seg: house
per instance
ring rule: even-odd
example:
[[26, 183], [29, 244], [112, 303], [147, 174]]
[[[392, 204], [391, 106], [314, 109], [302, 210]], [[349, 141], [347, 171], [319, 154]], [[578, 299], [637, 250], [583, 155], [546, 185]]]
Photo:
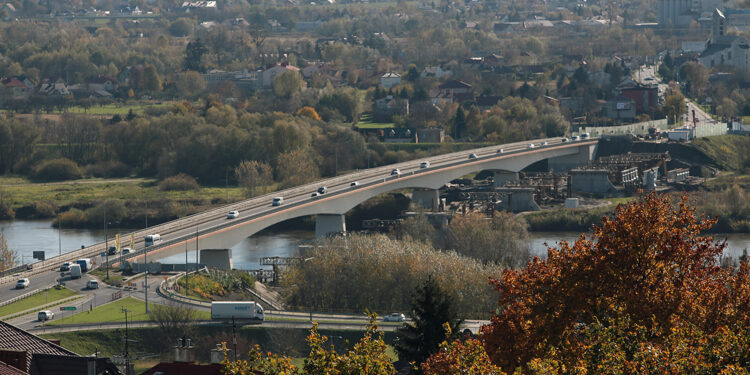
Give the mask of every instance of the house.
[[27, 98], [33, 93], [34, 87], [32, 83], [28, 79], [24, 77], [7, 77], [0, 80], [0, 85], [1, 83], [5, 91], [8, 95], [10, 99], [15, 100], [22, 100]]
[[473, 86], [465, 82], [453, 79], [451, 79], [438, 86], [438, 90], [432, 94], [431, 102], [436, 105], [443, 105], [453, 103], [461, 103], [474, 101], [474, 97]]
[[706, 44], [705, 48], [698, 58], [699, 61], [708, 68], [732, 68], [744, 73], [750, 73], [750, 42], [745, 36], [731, 35], [727, 35], [726, 30], [728, 26], [726, 16], [719, 10], [715, 8], [712, 19], [712, 31], [711, 38]]
[[43, 339], [5, 322], [0, 320], [0, 374], [58, 374], [63, 373], [72, 375], [107, 374], [121, 374], [120, 370], [107, 358], [83, 357], [62, 347], [57, 343]]
[[[178, 339], [178, 344], [173, 347], [174, 362], [162, 362], [142, 373], [142, 375], [220, 375], [224, 373], [221, 363], [224, 359], [225, 354], [220, 345], [210, 351], [210, 364], [199, 364], [195, 363], [195, 347], [191, 345], [191, 339]], [[263, 375], [263, 373], [256, 371], [249, 372], [254, 375]]]
[[498, 54], [492, 54], [488, 55], [483, 58], [483, 63], [484, 67], [493, 68], [505, 65], [505, 60], [503, 56]]
[[452, 75], [452, 71], [444, 69], [442, 66], [439, 65], [435, 66], [429, 66], [424, 68], [420, 75], [422, 77], [434, 77], [439, 79], [443, 77]]
[[195, 10], [215, 10], [217, 7], [217, 1], [187, 1], [183, 2], [181, 7], [183, 11], [188, 12]]
[[417, 138], [418, 142], [423, 143], [443, 143], [445, 140], [445, 133], [444, 129], [435, 127], [431, 127], [429, 128], [422, 128], [417, 130]]
[[47, 80], [43, 81], [39, 87], [38, 92], [40, 95], [55, 96], [66, 96], [71, 94], [67, 86], [60, 78], [56, 80]]
[[273, 79], [278, 75], [284, 72], [288, 71], [292, 71], [299, 72], [301, 69], [291, 65], [285, 64], [277, 64], [270, 67], [264, 70], [260, 74], [260, 80], [259, 84], [261, 88], [268, 89], [272, 87], [273, 83]]
[[633, 122], [636, 117], [636, 109], [635, 102], [630, 98], [622, 96], [618, 96], [611, 100], [607, 101], [604, 105], [604, 115], [609, 118], [613, 119], [616, 124], [619, 124], [625, 122]]
[[475, 98], [475, 102], [477, 106], [480, 110], [488, 110], [499, 103], [502, 100], [503, 96], [487, 95], [480, 95]]
[[99, 97], [111, 97], [113, 92], [117, 91], [118, 85], [117, 80], [111, 77], [104, 75], [99, 75], [98, 77], [92, 80], [87, 83], [88, 89], [93, 94]]
[[658, 98], [659, 94], [657, 85], [637, 85], [632, 87], [626, 88], [619, 90], [621, 96], [632, 99], [635, 104], [635, 108], [638, 113], [644, 113], [658, 106]]
[[392, 120], [393, 115], [400, 115], [404, 116], [409, 114], [409, 100], [405, 98], [394, 98], [391, 94], [383, 98], [376, 99], [373, 106], [373, 115], [377, 121], [386, 122]]
[[392, 128], [390, 129], [386, 129], [383, 136], [383, 141], [389, 143], [412, 143], [417, 141], [416, 134], [417, 134], [414, 129], [406, 128]]
[[389, 89], [401, 83], [401, 77], [398, 73], [392, 72], [387, 72], [380, 77], [380, 83], [384, 88]]

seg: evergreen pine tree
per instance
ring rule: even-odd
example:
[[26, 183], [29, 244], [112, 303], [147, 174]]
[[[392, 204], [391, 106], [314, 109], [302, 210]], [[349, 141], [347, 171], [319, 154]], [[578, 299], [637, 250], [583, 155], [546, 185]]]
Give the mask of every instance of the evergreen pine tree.
[[421, 363], [438, 350], [440, 343], [446, 339], [443, 324], [449, 323], [452, 331], [457, 332], [462, 320], [458, 319], [453, 307], [453, 299], [437, 283], [431, 275], [417, 290], [410, 314], [411, 324], [404, 324], [397, 332], [397, 341], [394, 347], [401, 361]]

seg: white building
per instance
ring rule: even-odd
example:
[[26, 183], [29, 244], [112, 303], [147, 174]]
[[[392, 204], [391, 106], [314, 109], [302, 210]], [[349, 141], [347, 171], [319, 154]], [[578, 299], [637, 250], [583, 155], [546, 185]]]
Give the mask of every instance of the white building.
[[750, 72], [750, 42], [743, 36], [727, 35], [726, 31], [728, 26], [727, 20], [724, 14], [720, 10], [716, 9], [713, 14], [711, 39], [707, 42], [704, 50], [698, 58], [701, 63], [709, 69], [714, 68], [735, 69], [741, 72], [746, 73]]
[[401, 77], [398, 73], [392, 72], [387, 72], [380, 77], [380, 82], [383, 87], [387, 89], [389, 89], [401, 83]]

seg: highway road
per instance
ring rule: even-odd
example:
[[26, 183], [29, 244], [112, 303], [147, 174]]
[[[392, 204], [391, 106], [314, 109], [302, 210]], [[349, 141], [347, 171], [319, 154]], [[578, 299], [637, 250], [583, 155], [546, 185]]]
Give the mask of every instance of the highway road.
[[[359, 171], [247, 200], [228, 205], [138, 231], [133, 233], [135, 240], [135, 254], [129, 255], [142, 262], [144, 246], [144, 237], [148, 234], [161, 234], [163, 245], [149, 247], [149, 254], [165, 246], [194, 238], [199, 233], [198, 240], [200, 244], [200, 237], [231, 222], [254, 218], [277, 211], [280, 207], [273, 207], [271, 203], [274, 196], [284, 196], [284, 206], [314, 200], [311, 194], [321, 186], [326, 186], [329, 194], [359, 188], [363, 185], [380, 181], [391, 176], [391, 170], [398, 168], [403, 175], [419, 170], [421, 159]], [[54, 285], [60, 277], [59, 266], [64, 262], [87, 257], [92, 259], [99, 267], [105, 259], [98, 255], [104, 251], [105, 243], [99, 243], [83, 249], [77, 250], [33, 264], [34, 269], [0, 278], [0, 303], [37, 288], [44, 288]], [[473, 154], [480, 159], [498, 156], [498, 150], [502, 149], [505, 154], [524, 151], [529, 151], [528, 146], [532, 142], [538, 150], [562, 144], [562, 138], [550, 138], [550, 139], [521, 142], [435, 156], [424, 159], [430, 161], [430, 168], [434, 169], [455, 164], [462, 161], [470, 162], [469, 156]], [[28, 277], [32, 283], [27, 290], [13, 290], [14, 282], [21, 277]], [[231, 220], [225, 217], [230, 210], [237, 210], [240, 214], [239, 218]], [[121, 237], [124, 243], [128, 242], [130, 234], [126, 234]], [[361, 186], [350, 186], [355, 181]]]

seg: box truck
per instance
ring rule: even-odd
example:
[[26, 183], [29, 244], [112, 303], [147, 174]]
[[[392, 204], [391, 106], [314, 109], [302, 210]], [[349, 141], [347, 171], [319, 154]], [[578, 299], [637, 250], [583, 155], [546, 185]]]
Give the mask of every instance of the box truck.
[[262, 307], [257, 303], [250, 301], [222, 301], [218, 302], [212, 302], [211, 307], [211, 319], [232, 319], [232, 318], [240, 320], [247, 319], [262, 321], [264, 320], [264, 312]]
[[81, 272], [87, 272], [91, 270], [92, 268], [92, 263], [90, 259], [88, 258], [77, 259], [76, 263], [80, 266]]

